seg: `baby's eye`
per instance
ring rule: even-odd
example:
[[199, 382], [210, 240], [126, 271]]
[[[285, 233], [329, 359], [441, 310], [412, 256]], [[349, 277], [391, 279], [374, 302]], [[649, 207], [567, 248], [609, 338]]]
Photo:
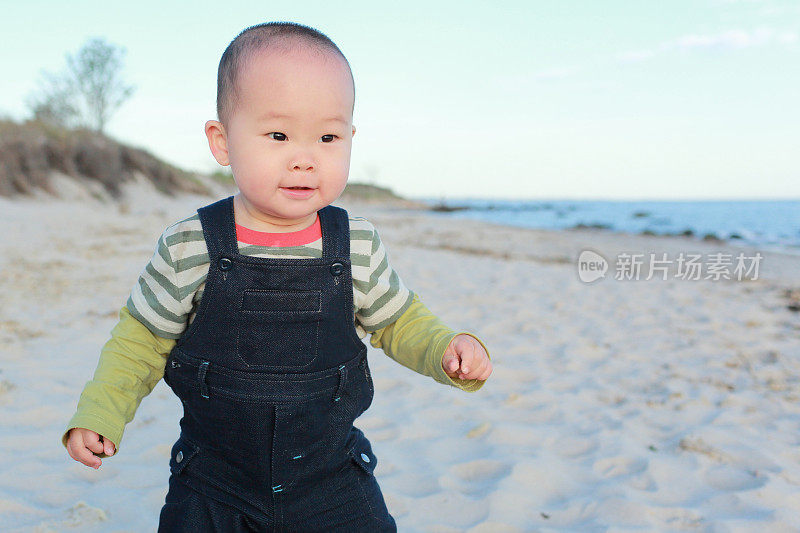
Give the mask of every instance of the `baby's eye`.
[[338, 136], [331, 134], [326, 134], [327, 135], [323, 135], [321, 138], [324, 143], [328, 143], [334, 141], [332, 140]]
[[267, 134], [268, 137], [275, 135], [277, 137], [270, 137], [275, 140], [280, 141], [286, 140], [286, 135], [282, 133], [278, 132], [272, 132]]

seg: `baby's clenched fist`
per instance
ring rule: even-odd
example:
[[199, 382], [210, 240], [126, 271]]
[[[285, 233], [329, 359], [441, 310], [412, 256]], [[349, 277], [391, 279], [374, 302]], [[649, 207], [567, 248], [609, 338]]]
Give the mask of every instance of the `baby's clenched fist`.
[[73, 459], [93, 468], [98, 469], [102, 463], [101, 459], [94, 454], [104, 453], [109, 456], [115, 454], [115, 447], [114, 443], [91, 430], [84, 428], [72, 428], [69, 433], [67, 445], [66, 447], [69, 454]]
[[492, 364], [486, 351], [478, 340], [468, 334], [459, 334], [453, 338], [445, 351], [442, 360], [442, 367], [447, 375], [452, 378], [485, 380], [492, 374]]

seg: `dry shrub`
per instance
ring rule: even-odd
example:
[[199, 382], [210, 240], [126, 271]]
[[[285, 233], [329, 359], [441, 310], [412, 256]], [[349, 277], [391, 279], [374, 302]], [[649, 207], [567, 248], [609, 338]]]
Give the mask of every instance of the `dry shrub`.
[[19, 194], [32, 194], [35, 188], [55, 194], [49, 183], [49, 175], [55, 171], [77, 178], [85, 178], [100, 182], [113, 198], [120, 197], [120, 184], [134, 179], [134, 173], [138, 171], [151, 181], [158, 190], [169, 195], [179, 192], [209, 194], [207, 188], [193, 178], [192, 174], [164, 162], [142, 149], [127, 146], [107, 137], [88, 130], [67, 130], [35, 121], [19, 124], [9, 120], [0, 120], [0, 196], [13, 196]]

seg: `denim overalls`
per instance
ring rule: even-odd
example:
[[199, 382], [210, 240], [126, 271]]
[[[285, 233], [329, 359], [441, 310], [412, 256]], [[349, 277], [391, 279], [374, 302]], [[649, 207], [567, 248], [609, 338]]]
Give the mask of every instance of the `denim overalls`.
[[322, 234], [322, 258], [301, 259], [257, 258], [239, 254], [235, 229], [233, 196], [198, 209], [210, 262], [205, 288], [195, 317], [170, 354], [166, 363], [165, 380], [184, 404], [180, 436], [171, 449], [169, 489], [160, 517], [159, 532], [254, 531], [285, 532], [337, 531], [360, 532], [396, 531], [395, 521], [389, 513], [374, 474], [377, 460], [366, 437], [352, 422], [372, 404], [373, 386], [367, 359], [367, 348], [354, 330], [349, 225], [346, 210], [329, 205], [319, 211]]

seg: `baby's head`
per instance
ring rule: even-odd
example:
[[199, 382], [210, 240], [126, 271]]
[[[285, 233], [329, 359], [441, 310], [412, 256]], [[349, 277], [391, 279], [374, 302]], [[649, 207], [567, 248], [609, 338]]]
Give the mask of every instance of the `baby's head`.
[[354, 83], [349, 64], [337, 46], [327, 37], [314, 29], [294, 23], [268, 23], [247, 28], [233, 40], [223, 54], [218, 71], [217, 104], [218, 120], [207, 121], [205, 128], [212, 154], [221, 165], [229, 165], [241, 194], [237, 196], [252, 219], [257, 219], [264, 226], [287, 228], [312, 222], [318, 210], [336, 200], [345, 187], [348, 176], [353, 135]]

